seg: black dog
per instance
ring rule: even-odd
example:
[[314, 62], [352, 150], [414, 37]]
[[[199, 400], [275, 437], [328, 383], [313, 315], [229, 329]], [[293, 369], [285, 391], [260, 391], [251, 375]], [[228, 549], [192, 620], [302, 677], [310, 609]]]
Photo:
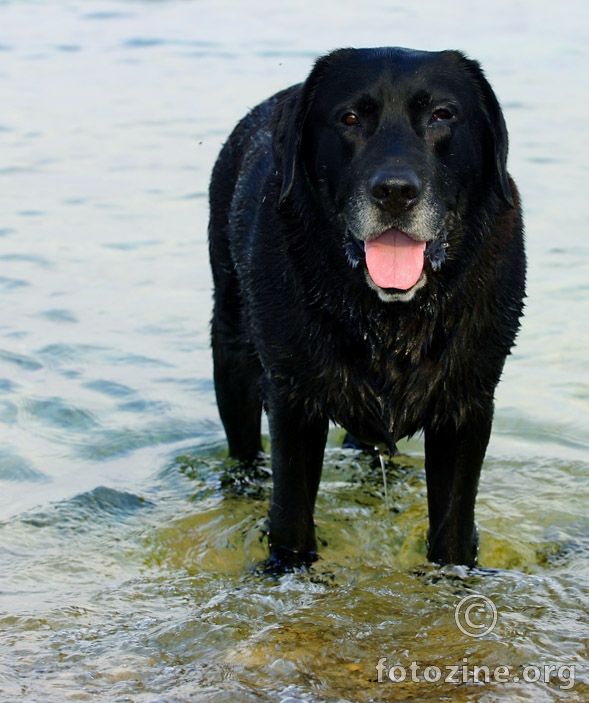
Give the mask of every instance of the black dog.
[[318, 60], [306, 81], [273, 96], [244, 117], [226, 143], [214, 169], [211, 186], [210, 251], [215, 287], [212, 339], [216, 393], [232, 456], [248, 464], [260, 453], [260, 420], [263, 405], [269, 416], [273, 484], [270, 514], [271, 563], [280, 566], [311, 562], [317, 556], [313, 515], [329, 421], [339, 423], [362, 442], [394, 450], [396, 439], [424, 430], [429, 514], [429, 559], [445, 563], [474, 564], [477, 552], [474, 508], [479, 476], [491, 429], [495, 389], [518, 330], [526, 284], [522, 218], [517, 190], [506, 170], [508, 139], [501, 109], [478, 64], [456, 51], [428, 52], [388, 48], [337, 51]]

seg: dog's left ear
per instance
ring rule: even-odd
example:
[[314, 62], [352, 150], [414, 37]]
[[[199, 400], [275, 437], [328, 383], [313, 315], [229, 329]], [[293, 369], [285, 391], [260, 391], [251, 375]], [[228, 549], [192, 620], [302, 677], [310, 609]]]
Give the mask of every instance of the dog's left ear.
[[514, 208], [514, 203], [507, 168], [508, 144], [508, 134], [502, 110], [496, 96], [479, 63], [459, 53], [463, 63], [474, 80], [481, 100], [486, 118], [488, 131], [491, 137], [495, 163], [494, 183], [495, 191], [500, 198], [510, 206]]

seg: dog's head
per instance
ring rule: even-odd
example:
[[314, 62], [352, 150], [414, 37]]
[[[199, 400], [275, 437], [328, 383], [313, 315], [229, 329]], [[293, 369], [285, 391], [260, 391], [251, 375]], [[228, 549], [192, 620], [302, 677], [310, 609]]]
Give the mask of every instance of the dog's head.
[[409, 301], [443, 265], [447, 247], [458, 247], [462, 221], [494, 202], [514, 206], [506, 166], [508, 144], [506, 126], [497, 100], [478, 64], [457, 51], [427, 52], [387, 49], [340, 49], [318, 60], [306, 82], [281, 102], [274, 127], [274, 156], [282, 179], [280, 201], [283, 205], [298, 188], [308, 189], [329, 221], [335, 224], [351, 265], [363, 268], [368, 283], [384, 301]]

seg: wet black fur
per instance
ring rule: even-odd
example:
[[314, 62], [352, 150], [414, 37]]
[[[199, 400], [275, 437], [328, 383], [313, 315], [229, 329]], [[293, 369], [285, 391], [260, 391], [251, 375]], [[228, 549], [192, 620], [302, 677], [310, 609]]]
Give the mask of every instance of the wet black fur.
[[[211, 182], [210, 252], [215, 288], [212, 339], [216, 393], [232, 456], [250, 464], [260, 453], [260, 421], [263, 404], [269, 417], [273, 482], [270, 516], [271, 561], [285, 565], [312, 561], [316, 554], [313, 514], [329, 421], [338, 423], [364, 442], [393, 449], [397, 439], [424, 430], [429, 514], [429, 558], [436, 562], [474, 564], [477, 550], [474, 510], [479, 475], [491, 430], [495, 390], [518, 329], [524, 299], [525, 267], [522, 219], [517, 189], [506, 171], [507, 135], [501, 109], [478, 64], [457, 52], [417, 52], [396, 49], [340, 50], [318, 60], [306, 82], [289, 88], [259, 105], [239, 123], [220, 153]], [[372, 172], [388, 168], [409, 168], [433, 189], [444, 213], [443, 226], [428, 236], [424, 285], [408, 300], [383, 300], [367, 282], [361, 246], [342, 213], [352, 191], [360, 194]], [[378, 217], [401, 229], [411, 213], [360, 209], [359, 222]], [[341, 125], [346, 110], [361, 114], [359, 131]], [[441, 97], [451, 108], [450, 116], [438, 109]], [[418, 200], [413, 212], [430, 212]]]

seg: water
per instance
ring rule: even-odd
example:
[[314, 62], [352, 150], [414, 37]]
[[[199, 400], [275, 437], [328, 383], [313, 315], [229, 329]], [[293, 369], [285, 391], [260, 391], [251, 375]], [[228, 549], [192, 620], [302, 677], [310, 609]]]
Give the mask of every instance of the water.
[[[0, 702], [57, 703], [88, 700], [138, 702], [363, 701], [585, 701], [589, 699], [589, 538], [588, 285], [586, 91], [589, 64], [583, 3], [577, 2], [414, 3], [252, 2], [55, 2], [0, 2]], [[496, 420], [478, 500], [482, 568], [475, 573], [425, 563], [426, 510], [422, 442], [415, 438], [386, 469], [387, 501], [380, 467], [340, 449], [337, 430], [331, 436], [316, 514], [322, 558], [310, 572], [274, 579], [253, 569], [267, 553], [263, 533], [269, 493], [267, 473], [233, 486], [227, 485], [224, 440], [214, 403], [208, 342], [211, 289], [206, 252], [207, 186], [210, 169], [223, 139], [246, 109], [278, 89], [303, 79], [316, 55], [342, 45], [400, 45], [426, 49], [462, 48], [482, 62], [505, 108], [511, 139], [510, 167], [525, 202], [530, 269], [527, 311], [523, 330], [498, 392]], [[489, 597], [498, 611], [494, 630], [474, 638], [457, 627], [456, 606], [474, 593]], [[476, 626], [488, 623], [481, 601], [470, 616]], [[494, 672], [489, 681], [474, 681], [474, 666]], [[500, 680], [499, 666], [510, 667], [509, 681]]]

